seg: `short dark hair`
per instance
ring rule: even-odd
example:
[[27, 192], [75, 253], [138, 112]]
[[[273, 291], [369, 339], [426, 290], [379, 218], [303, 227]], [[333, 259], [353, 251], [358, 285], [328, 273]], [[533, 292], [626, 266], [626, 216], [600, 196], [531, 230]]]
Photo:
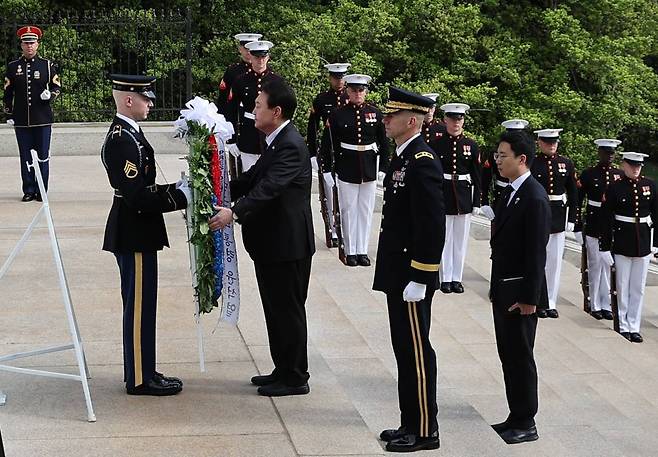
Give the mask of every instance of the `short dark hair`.
[[522, 154], [526, 156], [526, 163], [529, 169], [530, 168], [534, 159], [536, 154], [536, 150], [534, 138], [530, 136], [527, 132], [520, 130], [514, 131], [506, 131], [500, 135], [499, 143], [504, 142], [509, 144], [516, 158]]
[[297, 101], [295, 93], [291, 86], [287, 82], [282, 79], [277, 79], [264, 84], [262, 88], [263, 93], [267, 94], [267, 104], [270, 109], [278, 106], [281, 108], [283, 118], [287, 120], [292, 119], [297, 106]]

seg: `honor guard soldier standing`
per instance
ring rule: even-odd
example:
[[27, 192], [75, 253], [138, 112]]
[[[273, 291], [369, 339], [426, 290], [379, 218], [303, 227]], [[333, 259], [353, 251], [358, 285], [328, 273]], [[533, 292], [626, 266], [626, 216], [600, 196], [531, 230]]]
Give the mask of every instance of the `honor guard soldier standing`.
[[61, 91], [61, 85], [56, 64], [37, 55], [42, 31], [36, 26], [28, 26], [18, 29], [17, 34], [21, 42], [22, 56], [7, 65], [4, 82], [4, 111], [7, 116], [7, 123], [14, 126], [19, 149], [23, 196], [21, 201], [25, 202], [33, 200], [42, 201], [33, 169], [28, 169], [27, 164], [32, 162], [31, 148], [37, 151], [45, 189], [48, 190], [50, 144], [53, 115], [50, 103], [57, 98]]
[[539, 318], [558, 318], [559, 316], [556, 306], [558, 297], [561, 269], [565, 243], [565, 229], [570, 232], [574, 231], [577, 209], [577, 192], [575, 170], [571, 160], [557, 153], [560, 129], [544, 129], [533, 132], [538, 135], [538, 142], [541, 152], [534, 161], [531, 168], [532, 175], [541, 183], [548, 195], [551, 209], [551, 232], [547, 248], [546, 266], [545, 267], [548, 293], [549, 309], [540, 309], [536, 311]]
[[481, 166], [478, 146], [475, 141], [465, 136], [463, 132], [464, 118], [469, 105], [458, 103], [451, 103], [440, 106], [445, 114], [444, 121], [448, 132], [436, 144], [436, 152], [442, 163], [444, 175], [443, 185], [446, 211], [446, 232], [441, 271], [441, 292], [446, 293], [463, 293], [462, 277], [470, 228], [471, 213], [477, 213], [480, 203]]
[[234, 81], [239, 77], [245, 73], [251, 68], [249, 51], [245, 46], [247, 43], [259, 40], [262, 36], [261, 34], [247, 33], [240, 33], [233, 36], [238, 44], [238, 50], [241, 58], [240, 62], [234, 63], [229, 66], [224, 73], [219, 86], [219, 93], [216, 102], [219, 113], [224, 114], [229, 94]]
[[347, 63], [333, 63], [324, 65], [329, 73], [330, 90], [318, 94], [313, 101], [307, 129], [307, 144], [310, 152], [313, 167], [318, 173], [318, 178], [322, 180], [326, 199], [327, 215], [331, 231], [331, 240], [332, 247], [338, 247], [338, 241], [333, 219], [333, 202], [332, 193], [334, 182], [331, 172], [332, 163], [322, 162], [322, 170], [318, 170], [317, 156], [319, 149], [318, 134], [320, 129], [326, 126], [330, 114], [337, 108], [347, 105], [349, 99], [345, 90], [343, 77], [351, 65]]
[[616, 273], [616, 286], [619, 320], [619, 332], [630, 341], [639, 343], [643, 341], [640, 331], [642, 307], [647, 275], [651, 254], [658, 252], [658, 238], [655, 227], [658, 220], [658, 199], [655, 182], [641, 175], [641, 169], [644, 159], [648, 155], [635, 152], [624, 152], [622, 166], [625, 177], [611, 183], [604, 194], [602, 208], [600, 247], [602, 259], [609, 266], [615, 265]]
[[322, 145], [322, 163], [334, 163], [337, 178], [341, 223], [346, 255], [346, 266], [369, 266], [371, 262], [367, 254], [370, 231], [375, 200], [376, 180], [382, 179], [388, 162], [389, 148], [380, 111], [374, 105], [364, 102], [371, 79], [370, 75], [352, 74], [344, 77], [350, 102], [345, 106], [335, 109], [329, 116], [328, 127], [323, 133]]
[[114, 253], [120, 270], [123, 314], [124, 379], [128, 395], [174, 395], [183, 388], [180, 379], [164, 376], [156, 371], [157, 252], [169, 244], [162, 214], [185, 208], [191, 200], [192, 193], [186, 182], [180, 181], [175, 184], [156, 185], [156, 165], [153, 149], [144, 136], [138, 122], [146, 119], [155, 96], [151, 86], [156, 78], [145, 76], [119, 75], [110, 75], [117, 112], [102, 147], [101, 158], [111, 185], [114, 189], [114, 198], [107, 222], [103, 250]]
[[240, 157], [243, 171], [249, 170], [258, 159], [266, 148], [265, 137], [255, 126], [255, 117], [253, 113], [257, 96], [261, 93], [263, 85], [267, 82], [281, 77], [270, 70], [268, 66], [269, 57], [269, 50], [273, 47], [273, 43], [266, 41], [253, 41], [245, 45], [251, 55], [251, 68], [241, 76], [236, 79], [229, 93], [225, 115], [228, 121], [232, 122], [236, 133], [233, 138], [233, 143], [227, 145], [228, 150], [235, 158]]
[[[481, 210], [482, 214], [490, 220], [493, 220], [495, 216], [493, 208], [496, 208], [501, 194], [509, 183], [508, 179], [500, 175], [495, 158], [495, 153], [492, 157], [486, 160], [483, 165], [482, 178]], [[529, 124], [528, 120], [520, 119], [511, 119], [500, 123], [508, 132], [513, 131], [524, 130]], [[490, 190], [493, 196], [492, 204], [490, 206]]]
[[[598, 146], [599, 162], [594, 166], [584, 170], [577, 181], [578, 193], [578, 204], [577, 217], [574, 232], [577, 242], [582, 246], [584, 241], [587, 254], [587, 266], [589, 287], [590, 309], [591, 315], [597, 319], [603, 319], [612, 320], [610, 293], [610, 270], [601, 257], [599, 249], [599, 238], [601, 234], [602, 202], [603, 196], [610, 184], [622, 179], [624, 175], [622, 171], [612, 165], [616, 147], [620, 145], [621, 141], [614, 139], [598, 139], [593, 142]], [[581, 213], [582, 200], [586, 200], [586, 208], [583, 225], [583, 217]], [[585, 239], [583, 240], [583, 226], [584, 224]]]
[[436, 449], [440, 446], [437, 416], [438, 410], [436, 401], [437, 373], [436, 356], [429, 338], [431, 319], [431, 302], [438, 283], [438, 273], [445, 233], [445, 211], [442, 186], [443, 174], [440, 161], [425, 142], [421, 133], [423, 118], [432, 104], [432, 100], [408, 91], [391, 87], [384, 120], [386, 135], [394, 140], [397, 146], [384, 181], [384, 200], [373, 289], [386, 293], [392, 344], [398, 368], [398, 389], [401, 426], [397, 429], [384, 430], [380, 435], [388, 452], [410, 452], [426, 449]]
[[[422, 129], [423, 140], [435, 151], [436, 149], [436, 143], [447, 133], [445, 124], [442, 122], [434, 118], [436, 107], [435, 103], [430, 109], [430, 110], [425, 116]], [[432, 99], [436, 104], [436, 99], [441, 94], [433, 93], [426, 94], [422, 96]]]

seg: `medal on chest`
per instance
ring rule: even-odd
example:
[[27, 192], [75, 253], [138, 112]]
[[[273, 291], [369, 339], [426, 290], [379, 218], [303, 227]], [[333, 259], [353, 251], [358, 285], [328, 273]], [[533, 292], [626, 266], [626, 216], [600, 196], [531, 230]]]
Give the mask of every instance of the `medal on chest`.
[[405, 180], [406, 169], [408, 165], [409, 161], [405, 160], [401, 168], [393, 172], [391, 179], [392, 184], [394, 189], [396, 189], [399, 187], [404, 187], [405, 185], [404, 178]]
[[470, 158], [472, 154], [471, 151], [471, 145], [464, 145], [463, 148], [463, 153], [466, 158]]
[[376, 117], [376, 113], [372, 112], [366, 112], [368, 113], [364, 113], [365, 121], [366, 123], [370, 123], [371, 124], [376, 122], [377, 121]]
[[23, 74], [23, 70], [21, 65], [18, 65], [16, 72], [16, 75], [21, 75]]
[[642, 186], [642, 195], [645, 196], [651, 196], [650, 186]]
[[558, 163], [558, 172], [563, 175], [566, 175], [567, 171], [567, 164], [565, 163]]

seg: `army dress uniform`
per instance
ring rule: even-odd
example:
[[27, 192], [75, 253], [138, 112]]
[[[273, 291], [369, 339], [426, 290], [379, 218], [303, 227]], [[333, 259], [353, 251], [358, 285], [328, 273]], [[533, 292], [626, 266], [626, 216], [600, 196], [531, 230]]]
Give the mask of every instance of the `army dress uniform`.
[[[446, 285], [445, 291], [463, 292], [462, 279], [470, 229], [471, 215], [474, 209], [480, 206], [481, 195], [481, 165], [479, 149], [476, 142], [462, 134], [455, 136], [446, 134], [436, 142], [436, 152], [442, 164], [443, 172], [443, 192], [445, 201], [446, 217], [446, 234], [441, 267], [441, 283]], [[447, 116], [459, 116], [463, 117], [469, 106], [464, 104], [448, 104], [441, 106]], [[446, 288], [452, 285], [451, 289]]]
[[[655, 225], [658, 220], [658, 196], [655, 182], [643, 176], [635, 180], [625, 176], [620, 180], [612, 182], [603, 196], [600, 239], [600, 251], [614, 254], [620, 333], [629, 338], [634, 334], [639, 335], [644, 294], [649, 263], [652, 251], [658, 250], [658, 237], [655, 232]], [[642, 163], [645, 154], [632, 153], [622, 153], [625, 160]], [[653, 250], [652, 247], [652, 230], [653, 232]], [[642, 342], [641, 338], [636, 342]]]
[[350, 103], [333, 111], [329, 117], [328, 126], [324, 131], [321, 146], [323, 156], [322, 163], [334, 163], [337, 180], [342, 231], [346, 255], [359, 257], [363, 259], [367, 257], [369, 237], [375, 200], [376, 180], [379, 172], [387, 168], [389, 156], [389, 145], [382, 120], [382, 113], [373, 105], [366, 102], [358, 106]]
[[[392, 344], [398, 368], [398, 388], [401, 429], [383, 431], [381, 438], [388, 441], [387, 450], [391, 451], [390, 446], [400, 434], [412, 434], [424, 439], [434, 439], [438, 448], [438, 430], [436, 394], [437, 380], [436, 355], [429, 338], [432, 298], [438, 286], [439, 268], [445, 237], [445, 211], [443, 195], [443, 171], [439, 160], [419, 133], [396, 148], [384, 180], [384, 196], [373, 289], [386, 293]], [[412, 98], [409, 92], [392, 87], [385, 111], [394, 112], [400, 109], [414, 109], [425, 97]], [[425, 298], [417, 302], [406, 302], [402, 292], [410, 281], [425, 285]]]
[[[124, 375], [128, 392], [151, 381], [159, 375], [156, 371], [156, 359], [157, 251], [169, 246], [163, 213], [187, 208], [186, 194], [174, 184], [156, 185], [156, 166], [153, 149], [136, 122], [118, 113], [112, 123], [101, 150], [101, 159], [115, 194], [106, 225], [103, 250], [111, 252], [116, 256], [121, 278], [121, 291], [123, 306]], [[131, 90], [121, 85], [124, 80], [130, 83], [132, 79], [123, 75], [113, 75], [114, 89]], [[138, 82], [144, 77], [134, 76]]]
[[[602, 227], [602, 206], [603, 196], [609, 186], [613, 183], [623, 179], [624, 175], [621, 170], [610, 165], [600, 163], [583, 171], [577, 180], [578, 196], [578, 206], [576, 222], [574, 232], [579, 233], [584, 232], [587, 251], [587, 265], [590, 296], [590, 302], [591, 312], [611, 311], [610, 300], [610, 270], [601, 257], [599, 249], [599, 239]], [[585, 201], [585, 213], [583, 218], [581, 204]]]
[[[51, 104], [61, 93], [61, 86], [57, 65], [53, 62], [36, 55], [29, 59], [24, 56], [7, 64], [4, 82], [4, 111], [8, 119], [13, 120], [19, 150], [21, 170], [23, 202], [36, 198], [40, 200], [38, 184], [35, 175], [34, 169], [28, 169], [27, 164], [32, 162], [31, 149], [36, 149], [45, 189], [48, 190], [50, 145], [53, 120]], [[17, 34], [22, 42], [36, 42], [42, 35], [41, 30], [33, 26], [27, 26], [18, 30]], [[43, 95], [46, 90], [50, 92], [50, 96]]]
[[[575, 169], [572, 161], [568, 158], [557, 153], [553, 157], [539, 152], [533, 162], [531, 168], [531, 173], [547, 192], [551, 211], [551, 232], [547, 246], [546, 273], [549, 305], [548, 316], [553, 317], [558, 317], [556, 308], [565, 242], [565, 232], [567, 220], [571, 226], [575, 226], [577, 210], [577, 191]], [[551, 141], [558, 141], [560, 129], [545, 129], [536, 131], [540, 139]], [[539, 317], [545, 317], [541, 313]]]
[[[326, 127], [330, 114], [337, 108], [347, 105], [349, 100], [345, 88], [338, 90], [330, 89], [317, 95], [313, 101], [307, 127], [307, 144], [312, 157], [317, 155], [319, 151], [318, 133]], [[322, 175], [322, 179], [326, 197], [327, 195], [326, 203], [332, 234], [332, 240], [337, 237], [333, 219], [333, 200], [332, 195], [334, 182], [331, 173], [332, 164], [329, 162], [322, 161], [322, 169], [317, 172]], [[330, 74], [342, 77], [347, 70], [350, 64], [328, 64], [324, 66], [329, 70]]]

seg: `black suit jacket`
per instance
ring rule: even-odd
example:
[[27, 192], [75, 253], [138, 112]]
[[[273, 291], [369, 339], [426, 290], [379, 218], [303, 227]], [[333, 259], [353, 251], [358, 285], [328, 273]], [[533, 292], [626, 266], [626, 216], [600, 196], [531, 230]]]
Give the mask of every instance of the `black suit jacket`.
[[495, 306], [507, 308], [517, 302], [533, 305], [543, 308], [547, 307], [547, 296], [545, 275], [546, 249], [550, 233], [551, 215], [547, 193], [533, 176], [528, 176], [506, 207], [506, 201], [501, 200], [495, 211], [496, 216], [491, 237], [492, 261], [490, 297]]
[[241, 224], [244, 245], [253, 260], [262, 263], [270, 263], [297, 260], [314, 255], [315, 249], [310, 200], [312, 178], [309, 153], [303, 138], [293, 124], [289, 123], [275, 138], [253, 167], [236, 179], [231, 181], [231, 196], [235, 202], [233, 210]]

